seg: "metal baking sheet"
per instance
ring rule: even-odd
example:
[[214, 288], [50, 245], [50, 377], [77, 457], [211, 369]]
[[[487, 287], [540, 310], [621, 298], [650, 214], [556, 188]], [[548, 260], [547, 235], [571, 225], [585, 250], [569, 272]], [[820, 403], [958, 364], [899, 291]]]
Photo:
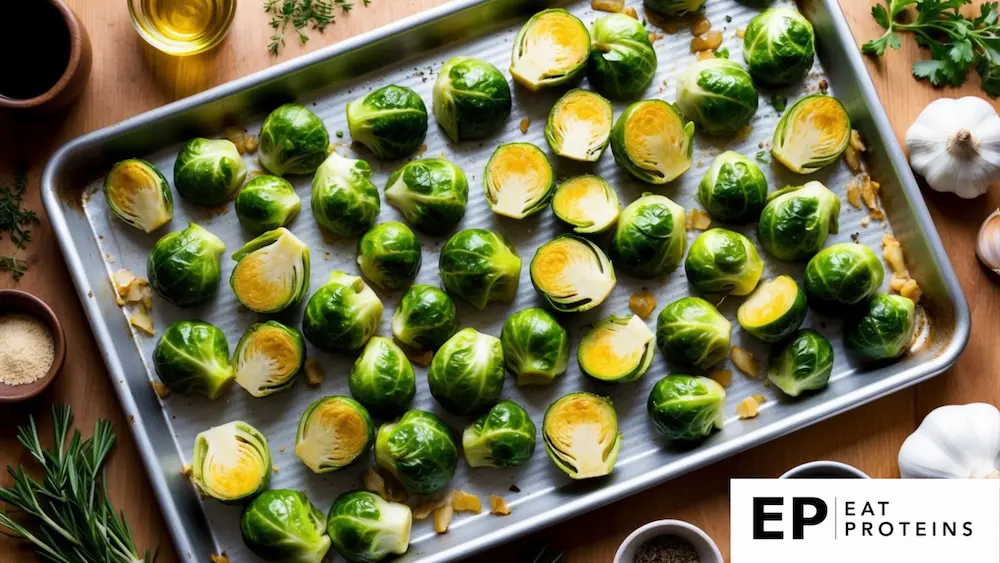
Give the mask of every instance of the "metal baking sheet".
[[[237, 562], [255, 560], [241, 543], [237, 508], [201, 500], [181, 473], [198, 431], [236, 419], [247, 420], [268, 435], [277, 469], [271, 486], [304, 490], [324, 512], [338, 493], [359, 485], [359, 475], [369, 462], [326, 476], [313, 475], [292, 453], [297, 419], [308, 403], [323, 395], [348, 394], [346, 376], [354, 358], [308, 351], [325, 366], [326, 378], [319, 390], [299, 383], [290, 390], [259, 400], [237, 388], [218, 401], [174, 395], [162, 400], [152, 392], [150, 356], [157, 338], [138, 335], [127, 323], [127, 312], [116, 306], [108, 276], [121, 267], [144, 273], [148, 251], [159, 236], [195, 220], [225, 241], [222, 289], [210, 304], [185, 311], [156, 299], [153, 314], [158, 332], [175, 320], [197, 318], [210, 321], [225, 331], [232, 348], [246, 328], [263, 318], [240, 307], [225, 282], [234, 264], [228, 256], [247, 240], [231, 208], [205, 210], [176, 197], [176, 216], [168, 227], [147, 237], [111, 218], [99, 188], [103, 174], [119, 158], [145, 157], [169, 175], [180, 143], [194, 135], [221, 136], [224, 127], [236, 125], [256, 134], [263, 115], [284, 101], [299, 100], [320, 116], [331, 132], [346, 131], [344, 103], [390, 82], [413, 87], [430, 106], [431, 88], [442, 62], [457, 54], [474, 54], [506, 70], [515, 31], [532, 13], [550, 5], [563, 5], [589, 24], [601, 16], [585, 1], [457, 0], [449, 4], [89, 134], [64, 145], [49, 162], [43, 177], [44, 201], [76, 286], [127, 415], [168, 525], [182, 557], [203, 562], [209, 553], [225, 551]], [[839, 321], [810, 313], [805, 324], [829, 336], [837, 351], [833, 380], [826, 391], [799, 401], [788, 401], [762, 383], [736, 374], [728, 391], [725, 428], [691, 451], [672, 451], [651, 432], [644, 404], [653, 382], [674, 369], [659, 355], [643, 380], [620, 386], [601, 386], [585, 380], [576, 365], [550, 387], [521, 390], [508, 380], [503, 395], [525, 405], [539, 426], [545, 406], [564, 393], [584, 388], [613, 398], [625, 441], [615, 471], [607, 478], [574, 483], [549, 462], [540, 444], [529, 463], [515, 470], [467, 470], [463, 462], [449, 487], [505, 496], [512, 508], [511, 516], [458, 515], [447, 534], [436, 536], [427, 521], [416, 524], [406, 561], [437, 562], [452, 561], [609, 502], [926, 379], [948, 368], [964, 348], [969, 332], [968, 307], [836, 1], [807, 0], [798, 5], [816, 27], [819, 60], [804, 85], [781, 92], [793, 99], [827, 81], [870, 146], [869, 169], [881, 185], [888, 223], [859, 226], [866, 213], [843, 203], [839, 231], [828, 243], [848, 241], [853, 234], [876, 250], [889, 228], [903, 243], [912, 273], [923, 287], [930, 325], [920, 349], [889, 365], [863, 370], [842, 353]], [[525, 264], [515, 303], [492, 305], [483, 313], [459, 303], [460, 323], [497, 336], [506, 315], [540, 303], [528, 278], [527, 265], [536, 247], [564, 230], [548, 211], [519, 222], [492, 215], [481, 192], [483, 166], [497, 143], [526, 140], [548, 150], [542, 134], [545, 118], [558, 92], [531, 93], [514, 87], [514, 110], [502, 134], [483, 142], [452, 145], [435, 125], [430, 128], [424, 156], [444, 155], [466, 170], [472, 189], [462, 228], [480, 226], [499, 230], [515, 243]], [[624, 206], [645, 191], [662, 192], [690, 210], [698, 182], [715, 155], [729, 148], [752, 157], [771, 136], [778, 116], [765, 92], [747, 138], [722, 140], [697, 135], [693, 168], [668, 186], [646, 186], [624, 174], [608, 153], [593, 167], [570, 163], [552, 156], [559, 178], [592, 171], [611, 181]], [[321, 286], [332, 269], [356, 272], [354, 240], [324, 241], [308, 209], [310, 177], [291, 179], [304, 202], [303, 212], [290, 227], [312, 250], [312, 292]], [[575, 344], [592, 322], [611, 314], [626, 314], [629, 295], [647, 286], [661, 306], [690, 292], [682, 269], [662, 279], [641, 282], [620, 273], [616, 290], [600, 308], [564, 319]], [[675, 76], [696, 59], [689, 51], [690, 33], [685, 29], [657, 40], [658, 74], [646, 97], [674, 100]], [[742, 60], [742, 42], [736, 35], [759, 10], [735, 1], [709, 0], [705, 13], [735, 60]], [[850, 173], [841, 162], [805, 179], [777, 166], [764, 166], [771, 189], [818, 178], [843, 197]], [[437, 255], [444, 238], [423, 237], [423, 263], [417, 282], [438, 285]], [[458, 433], [471, 419], [445, 414], [432, 400], [425, 384], [425, 369], [418, 368], [418, 392], [413, 407], [440, 412]], [[754, 392], [769, 398], [757, 419], [737, 421], [734, 405]], [[382, 163], [345, 143], [337, 151], [371, 161], [380, 187], [398, 163]], [[742, 333], [734, 321], [733, 344], [752, 349], [762, 367], [767, 365], [767, 347]], [[765, 278], [786, 272], [801, 281], [802, 264], [781, 263], [766, 256]], [[389, 334], [389, 320], [402, 293], [381, 294], [386, 307], [380, 334]], [[733, 321], [739, 299], [727, 299], [720, 309]], [[396, 210], [383, 202], [380, 220], [400, 219]], [[298, 326], [302, 307], [281, 319]], [[532, 120], [526, 134], [518, 129], [522, 117]], [[740, 230], [755, 240], [753, 225]], [[251, 170], [260, 167], [248, 154]]]

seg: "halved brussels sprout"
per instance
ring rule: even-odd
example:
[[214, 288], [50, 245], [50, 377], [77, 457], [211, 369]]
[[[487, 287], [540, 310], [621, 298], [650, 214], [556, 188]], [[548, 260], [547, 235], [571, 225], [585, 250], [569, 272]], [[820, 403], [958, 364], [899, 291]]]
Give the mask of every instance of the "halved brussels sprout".
[[442, 247], [439, 257], [439, 272], [445, 289], [453, 295], [464, 299], [481, 311], [492, 301], [511, 302], [516, 294], [520, 278], [521, 260], [516, 250], [502, 234], [483, 229], [467, 229], [454, 234]]
[[536, 91], [542, 88], [561, 85], [571, 81], [580, 76], [586, 66], [590, 50], [590, 38], [587, 28], [579, 19], [563, 9], [554, 8], [538, 12], [527, 21], [515, 38], [511, 58], [510, 71], [513, 79], [529, 90]]
[[461, 220], [465, 213], [468, 194], [468, 185], [466, 177], [460, 168], [443, 158], [427, 158], [408, 162], [391, 175], [385, 187], [385, 196], [388, 203], [398, 209], [415, 228], [430, 235], [441, 235], [453, 229]]
[[617, 120], [611, 134], [611, 147], [616, 162], [636, 178], [652, 184], [665, 184], [673, 180], [689, 169], [692, 163], [694, 126], [691, 122], [686, 123], [676, 108], [663, 100], [644, 100], [630, 104]]
[[234, 372], [229, 361], [229, 349], [224, 333], [219, 329], [211, 324], [199, 321], [177, 321], [168, 326], [157, 342], [152, 357], [155, 370], [160, 381], [172, 392], [181, 394], [200, 393], [213, 401], [229, 389], [234, 378]]
[[634, 277], [651, 278], [669, 273], [679, 265], [687, 246], [685, 218], [685, 209], [664, 196], [645, 192], [641, 197], [626, 207], [622, 212], [612, 238], [609, 253], [610, 258], [618, 269]]
[[196, 137], [185, 144], [175, 161], [173, 174], [175, 186], [181, 196], [193, 203], [204, 205], [216, 205], [228, 201], [242, 185], [248, 171], [242, 156], [233, 142], [225, 139], [212, 140]]
[[366, 453], [374, 442], [375, 432], [374, 424], [367, 410], [358, 402], [350, 398], [342, 396], [329, 396], [317, 400], [310, 404], [301, 416], [296, 433], [295, 446], [295, 455], [310, 469], [315, 473], [320, 474], [339, 470], [353, 463]]
[[484, 174], [484, 185], [486, 198], [493, 212], [500, 215], [516, 219], [520, 219], [541, 211], [548, 203], [556, 186], [552, 167], [544, 153], [535, 145], [520, 142], [503, 144], [496, 149], [487, 163]]
[[671, 374], [659, 380], [654, 386], [648, 397], [647, 410], [654, 427], [661, 435], [670, 440], [683, 441], [692, 441], [704, 439], [714, 431], [723, 429], [723, 409], [726, 397], [726, 391], [719, 383], [707, 377], [678, 374]]
[[304, 493], [295, 490], [277, 489], [263, 492], [245, 507], [241, 516], [240, 527], [244, 543], [254, 554], [266, 561], [277, 563], [322, 563], [332, 543], [326, 532], [327, 517], [310, 502]]
[[273, 320], [262, 323], [254, 324], [241, 338], [234, 352], [233, 361], [236, 382], [254, 397], [262, 397], [278, 392], [291, 386], [302, 369], [306, 356], [304, 341], [299, 331]]
[[267, 488], [272, 471], [271, 455], [266, 437], [248, 423], [241, 421], [235, 421], [200, 432], [196, 437], [191, 465], [191, 480], [200, 493], [225, 503], [239, 503], [259, 494]]
[[636, 314], [629, 317], [610, 316], [599, 323], [581, 340], [577, 352], [577, 357], [581, 370], [588, 376], [600, 382], [623, 383], [637, 380], [648, 370], [654, 358], [654, 334]]
[[392, 85], [381, 88], [347, 104], [346, 114], [350, 135], [354, 141], [362, 144], [375, 154], [380, 160], [394, 160], [413, 154], [424, 141], [428, 126], [428, 118], [425, 104], [417, 93], [408, 87]]
[[834, 351], [828, 340], [816, 331], [809, 329], [803, 329], [794, 333], [789, 340], [772, 352], [772, 357], [767, 376], [769, 380], [786, 394], [793, 397], [799, 396], [802, 392], [824, 388], [827, 384], [831, 375], [834, 361]]
[[815, 50], [815, 39], [812, 25], [796, 8], [788, 6], [784, 6], [766, 10], [751, 20], [744, 32], [744, 59], [750, 73], [756, 82], [769, 87], [779, 87], [791, 85], [802, 80], [812, 67]]
[[901, 355], [907, 350], [915, 330], [915, 307], [913, 301], [899, 295], [876, 294], [869, 301], [867, 313], [856, 324], [845, 330], [845, 347], [850, 351], [866, 361], [874, 361], [892, 359]]
[[698, 291], [704, 293], [739, 296], [748, 295], [756, 286], [763, 271], [763, 263], [753, 243], [740, 233], [719, 228], [715, 228], [704, 232], [695, 239], [685, 261], [685, 273], [690, 284]]
[[504, 357], [501, 342], [495, 337], [481, 333], [472, 328], [466, 328], [458, 332], [442, 345], [433, 358], [427, 374], [427, 381], [432, 397], [448, 411], [458, 415], [463, 415], [481, 412], [499, 401], [504, 382]]
[[373, 173], [369, 164], [362, 160], [350, 159], [333, 152], [318, 168], [312, 182], [311, 195], [311, 207], [314, 217], [319, 225], [336, 235], [346, 237], [357, 237], [371, 228], [380, 212], [380, 199], [377, 189], [370, 179]]
[[756, 220], [763, 209], [767, 200], [767, 180], [763, 173], [755, 163], [745, 156], [732, 151], [726, 151], [715, 158], [698, 187], [698, 199], [712, 218], [724, 223], [743, 224]]
[[383, 424], [378, 430], [375, 447], [375, 461], [378, 466], [398, 478], [408, 492], [413, 494], [428, 495], [441, 490], [454, 475], [458, 459], [458, 450], [450, 429], [442, 419], [431, 413], [418, 410], [409, 410], [396, 422]]
[[403, 351], [392, 340], [374, 335], [368, 342], [362, 353], [353, 365], [349, 377], [349, 388], [352, 396], [376, 416], [384, 418], [400, 414], [405, 411], [411, 402], [416, 392], [416, 384], [414, 371], [410, 362]]
[[757, 288], [738, 308], [737, 319], [740, 325], [750, 334], [765, 342], [774, 343], [784, 339], [799, 328], [807, 315], [807, 302], [806, 295], [794, 280], [785, 274], [761, 283]]
[[790, 186], [774, 192], [768, 196], [768, 202], [761, 214], [758, 224], [758, 240], [765, 251], [781, 260], [802, 260], [810, 257], [822, 248], [829, 234], [837, 234], [839, 227], [840, 199], [821, 182], [811, 181], [802, 186]]
[[729, 352], [731, 329], [731, 323], [721, 315], [715, 307], [703, 299], [696, 297], [685, 297], [668, 304], [658, 315], [656, 335], [657, 345], [667, 360], [688, 366], [704, 369], [710, 368], [725, 358]]
[[312, 295], [306, 305], [303, 320], [303, 334], [315, 347], [328, 352], [347, 352], [360, 349], [377, 330], [382, 318], [383, 306], [375, 292], [358, 276], [352, 276], [340, 271], [335, 271], [330, 274], [329, 281]]
[[486, 61], [465, 57], [454, 57], [443, 64], [433, 89], [433, 113], [438, 123], [453, 142], [484, 139], [500, 130], [510, 113], [512, 105], [510, 89], [505, 78], [497, 68]]
[[403, 223], [393, 221], [379, 224], [366, 232], [359, 242], [357, 262], [363, 275], [376, 286], [386, 290], [398, 289], [411, 284], [419, 271], [421, 263], [421, 251], [420, 244], [415, 234]]
[[558, 218], [573, 227], [574, 232], [582, 234], [598, 234], [611, 229], [617, 221], [620, 213], [618, 198], [615, 192], [607, 182], [598, 176], [592, 175], [583, 175], [570, 178], [559, 185], [553, 197], [552, 204], [553, 211]]
[[232, 256], [237, 263], [230, 276], [230, 285], [237, 299], [247, 308], [258, 313], [276, 313], [293, 307], [300, 303], [308, 291], [310, 276], [310, 260], [308, 247], [288, 230], [282, 227], [265, 233], [250, 241]]
[[190, 223], [186, 230], [167, 233], [156, 242], [148, 257], [147, 266], [147, 277], [150, 285], [156, 293], [168, 301], [180, 307], [190, 307], [204, 303], [213, 297], [217, 291], [220, 278], [220, 257], [225, 250], [225, 245], [218, 237], [195, 223]]
[[458, 330], [457, 311], [454, 302], [445, 292], [428, 285], [414, 285], [406, 291], [393, 315], [392, 322], [392, 333], [396, 340], [411, 348], [419, 350], [436, 350]]
[[800, 99], [785, 111], [776, 127], [772, 141], [771, 154], [791, 171], [801, 174], [809, 174], [836, 162], [848, 147], [852, 129], [849, 116], [841, 103], [830, 95], [815, 94]]
[[530, 264], [530, 277], [535, 290], [557, 311], [567, 313], [587, 311], [603, 303], [617, 284], [612, 264], [600, 247], [588, 240], [576, 235], [566, 234], [544, 244], [538, 248]]
[[677, 16], [695, 12], [699, 10], [706, 2], [706, 0], [644, 0], [645, 6], [655, 12], [663, 15], [672, 16]]
[[290, 183], [282, 178], [269, 175], [256, 175], [237, 194], [235, 202], [235, 210], [239, 221], [243, 227], [257, 235], [287, 225], [296, 217], [301, 208], [301, 200]]
[[412, 514], [408, 505], [387, 501], [371, 491], [356, 490], [343, 493], [335, 499], [329, 513], [327, 530], [337, 553], [351, 563], [376, 563], [393, 554], [402, 555], [408, 550], [412, 523]]
[[565, 373], [568, 367], [569, 351], [568, 333], [551, 314], [540, 308], [530, 308], [515, 313], [507, 318], [502, 328], [500, 338], [506, 367], [515, 375], [517, 385], [544, 385], [550, 383], [557, 377]]
[[330, 142], [328, 132], [324, 123], [320, 118], [300, 104], [290, 103], [281, 106], [272, 111], [262, 124], [259, 137], [259, 159], [264, 168], [273, 174], [280, 176], [287, 174], [305, 174], [314, 173], [327, 156]]
[[695, 122], [706, 132], [713, 135], [732, 135], [749, 124], [758, 107], [758, 95], [750, 75], [736, 62], [723, 58], [710, 58], [693, 62], [678, 78], [676, 105], [687, 117]]
[[873, 295], [879, 289], [884, 277], [884, 269], [877, 255], [866, 245], [851, 243], [839, 243], [823, 249], [808, 262], [805, 271], [805, 290], [810, 301], [821, 306], [854, 305]]
[[545, 137], [553, 152], [560, 156], [582, 162], [595, 162], [599, 160], [609, 142], [613, 120], [613, 110], [609, 101], [595, 93], [580, 89], [573, 89], [562, 96], [551, 109], [544, 131]]
[[518, 466], [530, 459], [535, 449], [536, 441], [536, 427], [527, 412], [522, 407], [510, 400], [503, 400], [465, 429], [462, 438], [463, 453], [469, 467], [484, 467], [507, 468]]
[[649, 34], [638, 20], [627, 15], [616, 13], [600, 18], [594, 23], [591, 35], [592, 42], [587, 77], [596, 90], [606, 97], [619, 100], [635, 98], [641, 95], [651, 84], [657, 67], [657, 57], [649, 38]]
[[544, 443], [548, 454], [557, 467], [573, 479], [585, 479], [607, 475], [612, 471], [624, 438], [618, 430], [617, 414], [610, 399], [585, 392], [577, 392], [565, 395], [548, 407], [544, 416], [542, 430]]
[[146, 233], [150, 233], [173, 219], [173, 199], [169, 185], [160, 171], [152, 164], [144, 160], [134, 158], [121, 161], [115, 164], [106, 176], [103, 186], [106, 201], [113, 214], [127, 224]]

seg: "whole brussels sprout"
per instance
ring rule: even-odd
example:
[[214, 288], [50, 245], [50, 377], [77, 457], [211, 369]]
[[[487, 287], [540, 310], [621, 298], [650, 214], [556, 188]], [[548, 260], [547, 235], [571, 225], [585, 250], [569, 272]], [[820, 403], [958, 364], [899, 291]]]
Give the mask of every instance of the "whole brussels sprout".
[[707, 377], [678, 374], [671, 374], [659, 380], [650, 393], [647, 403], [647, 411], [657, 432], [669, 440], [684, 441], [693, 441], [702, 439], [710, 435], [714, 430], [723, 428], [723, 409], [726, 397], [726, 391], [719, 383]]
[[146, 233], [150, 233], [173, 219], [173, 200], [170, 188], [162, 173], [152, 164], [146, 161], [132, 158], [116, 163], [105, 178], [103, 189], [106, 201], [112, 213], [127, 224]]
[[850, 118], [842, 104], [834, 97], [822, 94], [815, 94], [800, 99], [787, 109], [780, 119], [773, 135], [771, 153], [773, 157], [793, 172], [801, 174], [809, 174], [836, 162], [845, 151], [849, 143], [852, 132]]
[[685, 218], [685, 209], [664, 196], [645, 192], [641, 197], [626, 207], [622, 212], [612, 238], [608, 256], [618, 269], [634, 277], [651, 278], [669, 273], [679, 265], [687, 246]]
[[392, 320], [392, 331], [395, 339], [405, 345], [418, 350], [436, 350], [458, 330], [457, 311], [454, 302], [445, 292], [428, 285], [414, 285], [406, 291], [394, 313]]
[[576, 392], [565, 395], [554, 402], [545, 412], [542, 428], [543, 439], [547, 453], [556, 466], [573, 479], [585, 479], [608, 475], [614, 467], [624, 438], [618, 429], [617, 414], [610, 399], [585, 392]]
[[501, 342], [495, 337], [481, 333], [472, 328], [466, 328], [458, 332], [444, 343], [434, 356], [427, 374], [428, 384], [432, 397], [448, 411], [459, 416], [481, 412], [499, 401], [504, 382], [504, 357]]
[[326, 158], [329, 151], [329, 135], [325, 125], [320, 118], [300, 104], [290, 103], [276, 108], [263, 122], [259, 136], [259, 159], [264, 168], [273, 174], [280, 176], [287, 174], [309, 174], [314, 172]]
[[698, 199], [712, 218], [724, 223], [743, 224], [756, 220], [761, 213], [767, 200], [767, 181], [763, 173], [755, 163], [745, 156], [732, 151], [726, 151], [715, 158], [698, 187]]
[[654, 334], [636, 314], [630, 317], [610, 316], [599, 323], [581, 340], [577, 352], [578, 363], [584, 374], [600, 382], [623, 383], [637, 380], [648, 370], [654, 358]]
[[550, 111], [544, 131], [545, 137], [553, 152], [560, 156], [582, 162], [595, 162], [599, 160], [608, 145], [613, 121], [613, 110], [609, 101], [598, 94], [580, 89], [573, 89], [562, 96], [554, 105]]
[[829, 234], [837, 234], [839, 227], [840, 199], [820, 182], [812, 181], [802, 186], [789, 186], [771, 194], [758, 222], [758, 240], [766, 252], [782, 260], [802, 260], [810, 257], [822, 248]]
[[310, 404], [300, 417], [295, 440], [295, 455], [310, 469], [315, 473], [320, 474], [339, 470], [355, 462], [367, 452], [374, 442], [375, 432], [374, 424], [367, 410], [360, 404], [351, 398], [342, 396], [328, 396], [317, 400]]
[[583, 175], [570, 178], [559, 185], [553, 197], [552, 204], [553, 212], [560, 220], [573, 227], [574, 232], [581, 234], [599, 234], [612, 228], [617, 221], [620, 213], [617, 194], [606, 181], [596, 175]]
[[380, 212], [380, 201], [378, 191], [370, 179], [374, 172], [366, 161], [346, 158], [334, 152], [318, 168], [312, 182], [311, 207], [314, 217], [319, 225], [336, 235], [346, 237], [356, 237], [371, 228]]
[[443, 158], [427, 158], [408, 162], [391, 175], [386, 185], [385, 192], [386, 201], [400, 211], [406, 219], [418, 230], [431, 235], [441, 235], [453, 229], [464, 217], [468, 195], [468, 185], [466, 177], [460, 168]]
[[416, 382], [413, 367], [405, 354], [392, 340], [374, 335], [368, 342], [362, 353], [353, 365], [349, 377], [349, 386], [351, 395], [377, 417], [387, 418], [403, 413], [412, 401], [416, 391]]
[[773, 352], [767, 376], [768, 380], [789, 396], [796, 397], [805, 391], [823, 389], [827, 384], [832, 372], [834, 357], [834, 351], [828, 340], [816, 331], [809, 329], [803, 329], [794, 333], [790, 339]]
[[263, 492], [269, 484], [272, 471], [271, 455], [266, 437], [248, 423], [241, 421], [235, 421], [211, 428], [198, 434], [195, 439], [191, 468], [191, 480], [200, 493], [228, 504], [241, 503]]
[[335, 499], [328, 516], [327, 530], [337, 553], [351, 563], [376, 563], [393, 554], [402, 555], [408, 550], [412, 521], [411, 509], [405, 504], [387, 501], [371, 491], [356, 490], [343, 493]]
[[696, 297], [685, 297], [668, 304], [658, 315], [656, 335], [657, 345], [667, 360], [700, 369], [708, 369], [724, 359], [729, 352], [731, 329], [731, 323], [721, 315], [715, 307], [703, 299]]
[[711, 58], [694, 62], [679, 76], [677, 87], [677, 105], [684, 114], [699, 125], [708, 134], [730, 136], [749, 124], [758, 107], [758, 95], [750, 75], [736, 62], [723, 58]]
[[788, 276], [783, 275], [760, 283], [756, 290], [740, 305], [737, 314], [738, 323], [750, 334], [765, 342], [774, 343], [784, 339], [797, 330], [805, 319], [807, 312], [807, 302], [806, 295], [794, 280]]
[[242, 156], [233, 142], [224, 139], [216, 140], [196, 138], [186, 143], [176, 158], [174, 166], [174, 184], [181, 196], [193, 203], [204, 205], [216, 205], [228, 201], [242, 185], [248, 171]]
[[606, 300], [616, 285], [616, 278], [612, 264], [602, 250], [594, 243], [577, 235], [565, 234], [539, 247], [530, 263], [530, 278], [535, 289], [554, 310], [566, 313], [583, 312], [598, 306]]
[[879, 259], [871, 249], [863, 244], [847, 243], [839, 243], [826, 248], [814, 256], [807, 264], [805, 271], [805, 290], [810, 302], [820, 306], [854, 305], [873, 295], [879, 289], [884, 277], [884, 269]]
[[238, 193], [235, 200], [235, 211], [240, 224], [246, 229], [257, 235], [275, 229], [286, 226], [297, 216], [301, 208], [301, 200], [290, 183], [282, 178], [269, 175], [256, 175]]
[[415, 234], [404, 224], [397, 222], [387, 222], [378, 225], [366, 232], [359, 242], [357, 262], [363, 275], [376, 286], [383, 289], [398, 289], [411, 284], [419, 271], [421, 263], [421, 251], [420, 244]]
[[285, 228], [281, 227], [263, 234], [248, 242], [231, 257], [237, 262], [230, 278], [230, 285], [237, 299], [247, 308], [258, 313], [276, 313], [297, 306], [308, 292], [310, 277], [310, 260], [308, 247]]
[[453, 235], [442, 248], [439, 255], [439, 272], [445, 289], [453, 295], [464, 299], [481, 311], [492, 301], [511, 302], [516, 294], [520, 278], [521, 260], [516, 250], [507, 239], [498, 233], [483, 229], [467, 229]]
[[579, 19], [563, 9], [555, 8], [538, 12], [527, 21], [516, 36], [511, 57], [510, 72], [514, 80], [533, 92], [546, 87], [558, 86], [572, 81], [581, 75], [587, 63], [590, 47], [590, 38], [587, 28]]
[[756, 16], [746, 27], [744, 35], [744, 59], [750, 73], [756, 82], [768, 87], [776, 87], [789, 86], [802, 80], [812, 67], [815, 50], [815, 38], [813, 28], [809, 21], [793, 7], [782, 6], [767, 10]]
[[643, 100], [629, 105], [616, 122], [611, 134], [611, 146], [615, 162], [639, 180], [653, 184], [665, 184], [675, 179], [689, 169], [692, 163], [694, 124], [690, 122], [686, 123], [682, 115], [673, 105], [661, 100]]
[[458, 459], [458, 450], [450, 429], [444, 421], [432, 413], [418, 410], [409, 410], [396, 422], [383, 424], [376, 435], [375, 460], [377, 466], [387, 471], [400, 480], [406, 490], [413, 494], [428, 495], [443, 489], [454, 474]]
[[211, 324], [199, 321], [177, 321], [168, 326], [158, 340], [152, 356], [154, 368], [160, 381], [172, 392], [181, 394], [200, 393], [213, 401], [229, 389], [234, 378], [234, 372], [229, 361], [229, 349], [224, 333], [219, 329]]
[[568, 333], [551, 314], [540, 308], [530, 308], [515, 313], [507, 318], [502, 328], [500, 337], [505, 365], [516, 377], [516, 385], [544, 385], [550, 383], [557, 377], [565, 373], [568, 367], [569, 349]]
[[845, 345], [847, 349], [865, 361], [875, 361], [896, 358], [906, 351], [913, 337], [915, 329], [915, 307], [912, 300], [898, 295], [877, 294], [869, 301], [867, 313], [855, 324], [845, 330]]
[[715, 228], [704, 232], [695, 239], [685, 261], [685, 273], [690, 284], [698, 291], [704, 293], [740, 296], [747, 295], [755, 288], [763, 271], [763, 264], [753, 243], [743, 235], [725, 229]]
[[645, 6], [655, 12], [663, 15], [672, 16], [678, 16], [698, 11], [706, 2], [706, 0], [644, 0]]
[[424, 141], [428, 126], [428, 118], [425, 104], [417, 93], [408, 87], [392, 85], [381, 88], [347, 104], [346, 114], [350, 134], [353, 140], [364, 145], [381, 160], [395, 160], [413, 154]]
[[244, 507], [239, 523], [244, 543], [254, 554], [266, 561], [277, 563], [322, 563], [332, 543], [326, 532], [327, 517], [310, 502], [304, 493], [287, 489], [266, 490]]
[[159, 295], [168, 301], [180, 307], [190, 307], [204, 303], [213, 297], [217, 291], [220, 278], [220, 257], [225, 250], [225, 245], [218, 237], [194, 223], [190, 223], [187, 229], [169, 233], [158, 240], [151, 251], [147, 263], [147, 277], [151, 287]]
[[518, 466], [530, 459], [535, 449], [536, 441], [536, 427], [525, 409], [510, 400], [503, 400], [465, 429], [462, 438], [463, 453], [469, 467], [484, 467], [507, 468]]
[[591, 34], [592, 43], [588, 68], [588, 78], [592, 86], [605, 97], [620, 100], [635, 98], [641, 95], [651, 84], [657, 67], [657, 56], [650, 42], [648, 33], [639, 21], [625, 14], [616, 13], [600, 18], [594, 23]]
[[360, 349], [377, 330], [382, 318], [383, 305], [372, 289], [364, 283], [360, 277], [352, 276], [340, 271], [333, 271], [330, 276], [329, 281], [312, 295], [306, 305], [303, 320], [303, 334], [315, 347], [328, 352], [347, 352]]
[[278, 392], [291, 386], [302, 369], [306, 358], [306, 351], [303, 338], [299, 331], [272, 320], [253, 325], [241, 338], [233, 354], [233, 366], [235, 370], [235, 382], [255, 397], [263, 397]]
[[556, 186], [552, 166], [543, 152], [537, 147], [529, 143], [516, 142], [503, 144], [497, 147], [487, 163], [484, 173], [484, 185], [486, 198], [493, 213], [515, 219], [521, 219], [538, 212], [545, 208], [551, 198]]
[[453, 142], [484, 139], [500, 130], [510, 113], [512, 105], [510, 89], [505, 78], [497, 68], [486, 61], [465, 57], [453, 57], [443, 64], [433, 89], [433, 113], [438, 123]]

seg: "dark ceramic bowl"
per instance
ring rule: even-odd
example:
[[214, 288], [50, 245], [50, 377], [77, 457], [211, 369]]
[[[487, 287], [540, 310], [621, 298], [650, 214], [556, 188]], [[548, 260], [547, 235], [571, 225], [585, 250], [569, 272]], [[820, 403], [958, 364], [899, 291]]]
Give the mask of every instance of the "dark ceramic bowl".
[[32, 316], [48, 326], [53, 339], [54, 351], [53, 362], [46, 375], [31, 383], [13, 386], [0, 382], [0, 403], [18, 402], [32, 398], [44, 391], [56, 378], [62, 370], [66, 353], [65, 335], [60, 322], [49, 306], [36, 297], [23, 291], [7, 289], [0, 289], [0, 315], [7, 313], [22, 313]]

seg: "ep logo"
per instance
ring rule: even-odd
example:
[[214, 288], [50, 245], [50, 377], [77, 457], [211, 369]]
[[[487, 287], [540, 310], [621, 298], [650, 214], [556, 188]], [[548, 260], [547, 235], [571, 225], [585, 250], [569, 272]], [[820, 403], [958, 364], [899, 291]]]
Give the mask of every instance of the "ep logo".
[[[789, 528], [786, 522], [786, 513], [790, 524], [791, 539], [801, 540], [805, 538], [805, 529], [809, 526], [816, 526], [825, 521], [829, 513], [829, 508], [824, 500], [814, 497], [792, 497], [788, 499], [782, 497], [772, 496], [757, 497], [752, 497], [753, 514], [753, 529], [752, 536], [754, 540], [782, 540], [786, 538], [786, 532]], [[790, 511], [785, 510], [790, 506]]]

